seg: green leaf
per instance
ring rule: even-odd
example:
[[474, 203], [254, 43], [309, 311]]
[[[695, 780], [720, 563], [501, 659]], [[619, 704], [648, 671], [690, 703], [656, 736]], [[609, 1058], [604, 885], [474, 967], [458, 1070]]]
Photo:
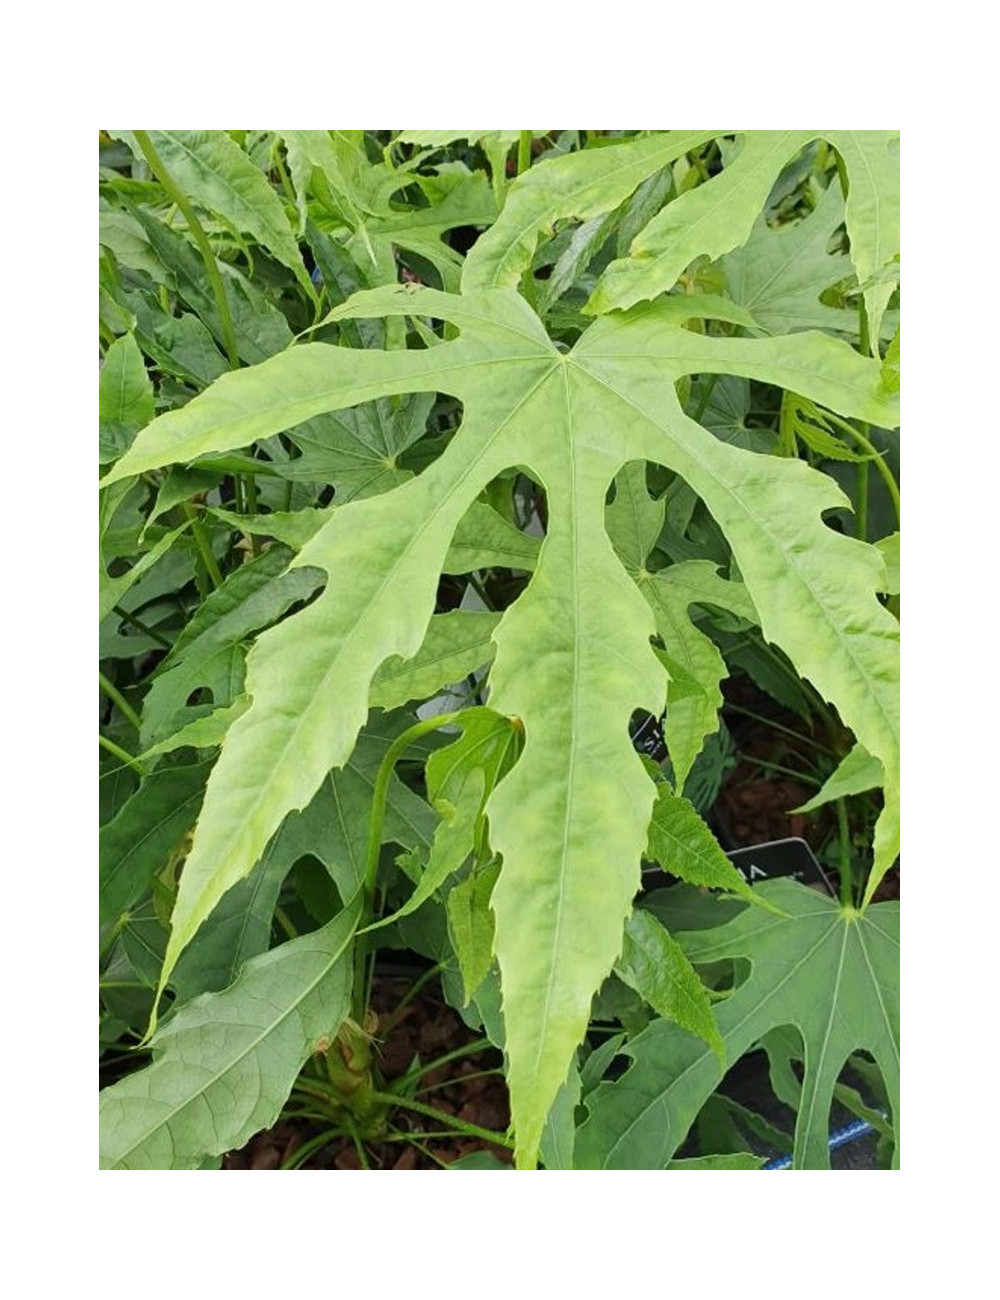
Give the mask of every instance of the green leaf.
[[460, 680], [491, 662], [496, 650], [491, 637], [501, 615], [490, 612], [457, 610], [446, 614], [435, 614], [429, 621], [425, 638], [416, 654], [410, 659], [393, 658], [384, 662], [374, 675], [370, 690], [370, 706], [388, 710], [412, 701], [427, 699], [443, 687]]
[[[750, 975], [714, 1011], [729, 1061], [736, 1061], [775, 1026], [795, 1025], [805, 1045], [805, 1069], [795, 1134], [793, 1168], [829, 1168], [828, 1134], [831, 1101], [840, 1070], [851, 1053], [861, 1049], [872, 1054], [885, 1079], [894, 1120], [899, 1109], [899, 904], [879, 903], [863, 914], [842, 910], [836, 902], [791, 880], [776, 880], [755, 888], [787, 914], [782, 920], [758, 908], [747, 908], [722, 927], [678, 936], [687, 956], [695, 965], [729, 959], [749, 960]], [[618, 1085], [600, 1084], [586, 1099], [589, 1115], [577, 1134], [575, 1161], [578, 1168], [666, 1168], [699, 1110], [723, 1077], [717, 1056], [666, 1020], [655, 1021], [621, 1049], [634, 1061]]]
[[745, 132], [741, 150], [716, 177], [670, 201], [632, 242], [629, 257], [612, 262], [604, 272], [585, 309], [590, 315], [628, 307], [672, 288], [689, 264], [702, 254], [714, 259], [746, 241], [779, 173], [789, 158], [810, 140], [809, 132]]
[[659, 864], [668, 873], [689, 884], [703, 888], [719, 889], [754, 903], [760, 903], [763, 898], [750, 888], [726, 856], [707, 825], [688, 801], [671, 793], [666, 785], [659, 785], [649, 827], [648, 857]]
[[194, 707], [186, 703], [197, 690], [210, 690], [215, 708], [229, 707], [243, 690], [245, 639], [277, 619], [294, 603], [312, 595], [323, 579], [315, 570], [287, 570], [291, 552], [276, 545], [256, 559], [231, 573], [200, 607], [157, 669], [143, 706], [141, 742], [145, 749], [175, 732], [192, 719]]
[[99, 620], [103, 621], [111, 612], [115, 605], [120, 604], [130, 589], [152, 569], [166, 554], [180, 535], [185, 532], [190, 525], [189, 521], [163, 535], [150, 550], [145, 553], [133, 566], [124, 573], [113, 578], [108, 576], [102, 564], [100, 572], [99, 601]]
[[507, 567], [533, 571], [536, 565], [540, 546], [538, 539], [523, 532], [507, 521], [489, 505], [478, 501], [472, 504], [457, 528], [445, 559], [443, 571], [450, 574], [461, 574], [492, 567]]
[[647, 488], [645, 462], [633, 462], [622, 469], [615, 478], [615, 496], [605, 513], [605, 526], [615, 551], [628, 571], [636, 578], [643, 572], [648, 556], [655, 546], [663, 527], [665, 512], [665, 503], [651, 499]]
[[102, 923], [112, 920], [139, 900], [156, 872], [164, 866], [170, 853], [196, 820], [212, 761], [165, 765], [144, 778], [139, 787], [110, 822], [101, 828], [99, 843], [100, 879], [100, 919]]
[[153, 418], [154, 410], [153, 388], [146, 371], [142, 355], [133, 335], [129, 333], [114, 341], [108, 350], [102, 366], [99, 383], [100, 443], [100, 461], [102, 465], [114, 460], [127, 448], [136, 432]]
[[900, 333], [897, 329], [884, 358], [881, 370], [883, 386], [887, 393], [898, 393], [900, 388]]
[[574, 1059], [570, 1066], [569, 1074], [559, 1090], [547, 1117], [540, 1144], [540, 1155], [545, 1169], [573, 1170], [573, 1155], [575, 1143], [576, 1121], [575, 1112], [581, 1097], [581, 1078]]
[[882, 763], [873, 757], [860, 745], [855, 745], [841, 762], [816, 795], [798, 808], [790, 811], [799, 813], [810, 812], [832, 801], [880, 787], [884, 784], [884, 772]]
[[711, 1005], [704, 986], [678, 944], [652, 914], [639, 908], [634, 910], [626, 924], [623, 951], [615, 967], [615, 973], [647, 1002], [659, 1016], [674, 1021], [684, 1029], [706, 1041], [719, 1058], [720, 1064], [725, 1065], [725, 1049], [712, 1015]]
[[494, 920], [489, 903], [500, 869], [500, 861], [494, 860], [481, 869], [473, 871], [449, 891], [446, 903], [449, 931], [461, 974], [464, 992], [464, 1005], [468, 1005], [491, 967], [493, 958]]
[[720, 682], [729, 675], [724, 660], [712, 640], [695, 626], [687, 610], [693, 602], [716, 604], [755, 619], [753, 607], [742, 585], [719, 578], [714, 565], [707, 561], [688, 561], [651, 573], [639, 575], [639, 585], [653, 612], [665, 652], [661, 655], [670, 676], [664, 733], [678, 791], [682, 791], [706, 737], [716, 730], [723, 701]]
[[647, 460], [679, 473], [701, 497], [728, 539], [765, 636], [782, 647], [891, 774], [897, 766], [896, 622], [874, 595], [884, 567], [875, 549], [826, 528], [822, 513], [845, 500], [827, 478], [803, 464], [729, 447], [682, 413], [675, 385], [687, 373], [734, 373], [791, 388], [834, 410], [886, 426], [896, 411], [881, 390], [879, 364], [816, 332], [761, 340], [697, 336], [683, 325], [700, 312], [732, 317], [734, 309], [719, 301], [666, 299], [657, 306], [595, 322], [568, 355], [555, 348], [524, 301], [506, 289], [450, 296], [421, 288], [394, 286], [357, 295], [330, 319], [418, 315], [451, 321], [459, 335], [428, 349], [376, 351], [309, 343], [221, 379], [205, 393], [150, 424], [104, 481], [248, 445], [328, 411], [398, 393], [444, 391], [462, 402], [465, 419], [442, 453], [419, 475], [388, 492], [339, 507], [291, 563], [324, 569], [331, 577], [317, 601], [259, 636], [246, 664], [251, 708], [233, 723], [211, 778], [195, 841], [181, 880], [163, 976], [224, 892], [248, 873], [287, 812], [305, 805], [327, 773], [347, 761], [366, 715], [373, 676], [387, 658], [411, 658], [423, 643], [451, 540], [470, 506], [503, 470], [526, 465], [548, 493], [548, 527], [531, 583], [493, 631], [497, 654], [490, 676], [491, 709], [522, 720], [525, 750], [488, 802], [490, 842], [504, 862], [493, 896], [518, 1164], [533, 1167], [544, 1122], [587, 1024], [592, 995], [615, 962], [635, 891], [655, 790], [628, 738], [627, 722], [637, 707], [659, 715], [666, 700], [666, 677], [648, 641], [656, 629], [652, 613], [615, 554], [604, 528], [606, 490], [624, 464]]
[[813, 212], [801, 221], [771, 228], [761, 214], [745, 244], [727, 255], [723, 261], [730, 296], [749, 311], [762, 329], [773, 335], [813, 328], [844, 331], [857, 336], [858, 312], [827, 306], [820, 301], [820, 293], [849, 272], [844, 256], [827, 253], [832, 234], [844, 221], [844, 200], [836, 180], [826, 189]]
[[213, 748], [221, 744], [231, 723], [249, 707], [250, 700], [243, 694], [226, 708], [217, 709], [205, 717], [197, 718], [172, 735], [152, 746], [139, 757], [141, 761], [187, 746], [200, 749]]
[[318, 416], [289, 431], [288, 437], [303, 452], [300, 457], [273, 465], [279, 475], [294, 482], [320, 482], [334, 487], [338, 505], [355, 498], [383, 493], [410, 476], [396, 465], [399, 455], [423, 435], [433, 400], [433, 395], [423, 395], [404, 402], [381, 400], [330, 415]]
[[896, 532], [887, 537], [880, 540], [875, 544], [885, 560], [887, 575], [884, 589], [887, 594], [900, 595], [900, 534]]
[[849, 177], [846, 207], [846, 223], [851, 255], [864, 296], [872, 349], [876, 353], [883, 315], [898, 279], [898, 259], [900, 251], [899, 132], [859, 132], [833, 131], [827, 133], [843, 159]]
[[221, 991], [233, 983], [245, 963], [268, 949], [274, 912], [284, 880], [297, 854], [289, 846], [290, 837], [279, 831], [252, 872], [224, 896], [181, 957], [170, 980], [178, 1003], [182, 1004], [203, 993]]
[[413, 913], [425, 902], [432, 897], [451, 875], [460, 868], [474, 847], [476, 827], [485, 796], [485, 781], [482, 769], [472, 768], [465, 774], [455, 804], [440, 797], [434, 800], [434, 806], [440, 817], [428, 858], [413, 893], [395, 913], [369, 926], [365, 930], [377, 930]]
[[168, 172], [184, 193], [208, 210], [224, 217], [239, 231], [249, 234], [288, 268], [311, 297], [316, 296], [281, 201], [266, 178], [232, 138], [224, 131], [149, 131], [149, 137]]
[[[362, 733], [346, 765], [328, 773], [305, 809], [288, 817], [280, 833], [296, 848], [296, 856], [311, 855], [325, 864], [343, 899], [351, 898], [363, 881], [375, 780], [379, 767], [392, 742], [409, 724], [409, 718], [373, 716]], [[430, 846], [438, 818], [427, 803], [394, 776], [390, 780], [381, 839], [411, 849]]]
[[[229, 308], [238, 355], [247, 364], [257, 363], [281, 351], [291, 343], [292, 335], [285, 318], [277, 308], [236, 269], [224, 263], [219, 265], [224, 291]], [[135, 215], [141, 223], [155, 251], [176, 282], [177, 292], [197, 314], [217, 341], [224, 344], [225, 335], [201, 256], [183, 235], [171, 230], [158, 217], [137, 208]]]
[[244, 1144], [253, 1133], [274, 1123], [304, 1062], [322, 1040], [332, 1038], [349, 1012], [351, 991], [350, 945], [361, 912], [358, 899], [322, 929], [280, 946], [246, 964], [237, 982], [224, 992], [205, 994], [184, 1005], [152, 1039], [153, 1063], [101, 1093], [101, 1168], [195, 1169], [204, 1156], [221, 1155]]
[[624, 201], [641, 183], [683, 154], [712, 138], [713, 132], [672, 132], [601, 149], [541, 161], [519, 177], [509, 189], [504, 207], [493, 226], [479, 238], [467, 256], [460, 283], [464, 294], [477, 289], [514, 287], [531, 262], [540, 232], [551, 228], [557, 219], [575, 217], [587, 221], [610, 211]]

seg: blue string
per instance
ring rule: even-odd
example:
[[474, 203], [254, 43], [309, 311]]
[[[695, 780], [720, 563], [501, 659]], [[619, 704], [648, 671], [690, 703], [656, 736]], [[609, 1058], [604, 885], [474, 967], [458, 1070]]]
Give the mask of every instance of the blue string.
[[[832, 1151], [875, 1131], [871, 1124], [863, 1120], [855, 1120], [830, 1134], [828, 1141], [828, 1148]], [[787, 1154], [771, 1160], [764, 1165], [763, 1169], [768, 1170], [789, 1169], [792, 1165], [792, 1154]]]

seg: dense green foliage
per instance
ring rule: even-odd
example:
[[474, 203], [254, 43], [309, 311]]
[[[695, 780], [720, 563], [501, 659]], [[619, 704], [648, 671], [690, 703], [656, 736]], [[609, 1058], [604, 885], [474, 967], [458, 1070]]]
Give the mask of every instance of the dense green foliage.
[[[518, 1168], [670, 1168], [686, 1138], [691, 1158], [758, 1164], [734, 1128], [708, 1124], [726, 1068], [762, 1047], [781, 1099], [795, 1111], [794, 1164], [824, 1168], [831, 1097], [858, 1098], [840, 1077], [847, 1061], [874, 1082], [885, 1161], [898, 1161], [898, 904], [871, 900], [898, 853], [898, 492], [893, 474], [898, 418], [898, 134], [886, 133], [118, 132], [101, 136], [101, 312], [102, 1048], [116, 1061], [145, 1039], [137, 1067], [102, 1092], [102, 1163], [115, 1168], [202, 1168], [278, 1117], [309, 1058], [346, 1061], [324, 1075], [356, 1132], [375, 1134], [384, 1115], [367, 993], [379, 948], [409, 947], [441, 964], [449, 997], [503, 1051]], [[836, 804], [840, 903], [790, 881], [749, 890], [703, 820], [705, 766], [719, 750], [723, 679], [739, 667], [825, 739], [811, 809]], [[637, 754], [628, 727], [636, 710], [662, 715], [669, 758], [659, 765]], [[644, 859], [685, 884], [639, 896]], [[587, 1030], [596, 1018], [617, 1031], [605, 1052]]]

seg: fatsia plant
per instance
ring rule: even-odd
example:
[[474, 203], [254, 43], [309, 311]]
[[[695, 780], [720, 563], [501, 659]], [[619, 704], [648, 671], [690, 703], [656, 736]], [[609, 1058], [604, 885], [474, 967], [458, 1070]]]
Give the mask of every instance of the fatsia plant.
[[[344, 330], [340, 344], [298, 341], [257, 364], [221, 376], [199, 396], [145, 425], [101, 482], [107, 490], [164, 467], [208, 464], [337, 411], [414, 394], [447, 394], [462, 404], [460, 426], [415, 477], [381, 484], [378, 494], [315, 511], [283, 535], [278, 515], [270, 533], [293, 548], [279, 607], [325, 581], [319, 597], [259, 635], [246, 660], [245, 693], [204, 743], [222, 742], [180, 878], [157, 993], [169, 987], [185, 950], [227, 894], [249, 876], [290, 814], [307, 807], [330, 773], [348, 765], [370, 710], [420, 697], [489, 660], [489, 707], [524, 733], [520, 756], [494, 786], [467, 785], [444, 819], [480, 826], [483, 793], [489, 850], [500, 865], [488, 896], [502, 996], [503, 1039], [519, 1168], [535, 1168], [546, 1124], [585, 1033], [595, 990], [639, 940], [625, 935], [655, 812], [665, 801], [628, 736], [634, 710], [666, 715], [679, 792], [719, 706], [720, 657], [689, 616], [699, 599], [748, 619], [836, 709], [880, 774], [885, 793], [866, 902], [898, 853], [897, 622], [877, 597], [888, 585], [880, 550], [829, 528], [823, 514], [845, 503], [836, 484], [801, 461], [732, 446], [685, 412], [681, 394], [692, 376], [734, 376], [781, 388], [845, 418], [894, 429], [899, 400], [880, 363], [831, 333], [777, 331], [786, 318], [772, 310], [763, 329], [752, 308], [697, 283], [698, 258], [720, 258], [751, 238], [780, 171], [817, 133], [781, 132], [722, 139], [724, 167], [716, 176], [643, 214], [639, 200], [653, 177], [721, 133], [665, 133], [540, 163], [511, 184], [498, 217], [465, 259], [458, 293], [398, 283], [355, 292], [324, 319]], [[892, 135], [830, 132], [848, 180], [846, 228], [875, 351], [892, 284]], [[573, 346], [549, 335], [529, 269], [542, 234], [567, 217], [594, 223], [628, 203], [640, 230], [591, 285]], [[700, 561], [655, 573], [646, 566], [664, 517], [645, 485], [645, 464], [671, 471], [701, 500], [732, 552], [731, 582]], [[326, 161], [326, 183], [343, 192], [337, 216], [379, 263], [393, 224], [378, 177], [345, 176], [345, 150], [319, 133], [292, 133], [288, 154], [300, 187]], [[439, 578], [490, 561], [534, 569], [528, 588], [501, 614], [473, 627], [434, 615]], [[548, 516], [541, 548], [512, 540], [484, 505], [491, 485], [516, 469], [544, 488]], [[349, 947], [359, 908], [352, 904], [323, 940], [251, 963], [242, 979], [265, 990], [272, 965], [311, 991], [313, 952], [323, 981]], [[335, 1032], [350, 1003], [339, 982], [333, 1024], [299, 1010], [273, 1093], [285, 1092], [315, 1037]], [[205, 1003], [182, 1009], [154, 1036], [153, 1046], [204, 1038]], [[173, 650], [179, 707], [197, 674], [194, 634]], [[150, 1090], [142, 1081], [118, 1086], [119, 1127]], [[754, 1033], [732, 1039], [721, 1016], [722, 1039], [709, 1023], [706, 1050], [746, 1051]], [[385, 347], [361, 344], [371, 321], [389, 322]], [[207, 1095], [182, 1102], [197, 1117], [214, 1103]], [[212, 1079], [224, 1091], [243, 1057]], [[810, 1120], [801, 1149], [814, 1154], [817, 1128]], [[289, 243], [271, 238], [276, 256], [290, 266]], [[451, 872], [465, 853], [437, 848]], [[584, 1130], [587, 1162], [600, 1102]]]

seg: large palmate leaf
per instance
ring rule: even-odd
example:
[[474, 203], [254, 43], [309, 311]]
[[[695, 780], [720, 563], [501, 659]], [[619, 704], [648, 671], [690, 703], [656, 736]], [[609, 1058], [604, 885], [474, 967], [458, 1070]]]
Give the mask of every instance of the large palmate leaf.
[[520, 760], [489, 799], [490, 841], [504, 863], [491, 899], [503, 990], [510, 1086], [520, 1165], [533, 1166], [545, 1117], [587, 1023], [592, 994], [618, 958], [656, 792], [627, 736], [633, 709], [662, 712], [669, 676], [649, 644], [657, 620], [614, 552], [604, 524], [606, 490], [625, 463], [646, 460], [675, 470], [701, 496], [728, 538], [765, 636], [780, 645], [891, 774], [897, 770], [895, 620], [877, 602], [884, 564], [876, 549], [827, 529], [821, 514], [844, 500], [828, 479], [799, 462], [760, 456], [722, 442], [682, 412], [674, 386], [687, 373], [732, 373], [788, 387], [842, 413], [888, 427], [896, 422], [894, 403], [880, 386], [880, 367], [834, 339], [809, 332], [775, 340], [707, 337], [683, 328], [691, 316], [732, 316], [730, 304], [680, 297], [596, 322], [569, 354], [557, 350], [526, 303], [507, 288], [448, 295], [424, 289], [390, 287], [354, 296], [335, 318], [414, 315], [450, 321], [459, 337], [424, 350], [363, 351], [315, 343], [293, 348], [252, 369], [225, 376], [182, 410], [162, 416], [141, 433], [106, 480], [247, 445], [321, 414], [394, 393], [445, 391], [463, 402], [464, 421], [439, 458], [419, 475], [386, 493], [337, 508], [291, 562], [325, 569], [331, 580], [314, 604], [260, 636], [246, 663], [251, 707], [234, 721], [210, 781], [193, 848], [182, 877], [162, 979], [223, 893], [247, 874], [288, 811], [305, 806], [329, 770], [346, 762], [367, 712], [373, 678], [386, 659], [413, 657], [423, 642], [454, 533], [481, 490], [509, 466], [525, 466], [548, 494], [548, 529], [531, 583], [495, 628], [490, 707], [522, 719], [526, 741]]
[[[756, 886], [769, 901], [783, 910], [783, 918], [749, 906], [722, 927], [679, 935], [683, 951], [694, 964], [747, 959], [751, 970], [745, 981], [714, 1010], [729, 1062], [735, 1061], [772, 1030], [792, 1025], [801, 1033], [805, 1071], [798, 1100], [793, 1163], [796, 1168], [829, 1168], [828, 1138], [830, 1106], [838, 1075], [852, 1052], [868, 1051], [881, 1071], [896, 1126], [899, 1106], [899, 903], [876, 904], [863, 914], [842, 910], [836, 902], [795, 882], [780, 879]], [[589, 1115], [577, 1133], [574, 1161], [579, 1168], [666, 1168], [698, 1112], [722, 1079], [723, 1070], [714, 1052], [665, 1020], [655, 1021], [621, 1049], [634, 1063], [613, 1087], [602, 1083], [586, 1100]]]
[[223, 993], [206, 993], [183, 1006], [152, 1040], [153, 1064], [104, 1090], [101, 1096], [101, 1168], [196, 1169], [205, 1155], [220, 1155], [243, 1144], [253, 1133], [275, 1121], [304, 1062], [322, 1039], [331, 1039], [348, 1013], [351, 993], [351, 963], [345, 956], [358, 921], [360, 902], [355, 902], [321, 930], [284, 944], [247, 964], [237, 982]]

